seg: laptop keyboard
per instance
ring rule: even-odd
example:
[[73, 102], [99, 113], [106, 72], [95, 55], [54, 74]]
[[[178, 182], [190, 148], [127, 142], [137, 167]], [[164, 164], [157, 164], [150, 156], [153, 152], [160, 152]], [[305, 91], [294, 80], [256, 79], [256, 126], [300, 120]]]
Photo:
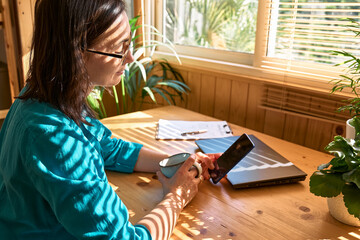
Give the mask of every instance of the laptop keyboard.
[[231, 171], [232, 172], [237, 172], [249, 170], [270, 168], [285, 167], [291, 166], [294, 164], [292, 163], [287, 161], [284, 163], [273, 159], [263, 155], [261, 155], [257, 153], [250, 152], [247, 156], [240, 161]]

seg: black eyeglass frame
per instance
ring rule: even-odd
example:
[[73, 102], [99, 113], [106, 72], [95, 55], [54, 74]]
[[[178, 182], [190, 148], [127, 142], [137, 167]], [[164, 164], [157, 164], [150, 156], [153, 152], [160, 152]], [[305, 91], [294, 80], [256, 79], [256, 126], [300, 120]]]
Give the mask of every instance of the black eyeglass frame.
[[91, 49], [86, 49], [87, 52], [89, 52], [102, 55], [122, 59], [124, 60], [126, 57], [130, 49], [130, 44], [131, 46], [132, 38], [131, 40], [132, 33], [130, 33], [130, 39], [126, 42], [128, 43], [126, 51], [122, 54], [116, 52], [114, 53], [109, 53], [95, 50]]

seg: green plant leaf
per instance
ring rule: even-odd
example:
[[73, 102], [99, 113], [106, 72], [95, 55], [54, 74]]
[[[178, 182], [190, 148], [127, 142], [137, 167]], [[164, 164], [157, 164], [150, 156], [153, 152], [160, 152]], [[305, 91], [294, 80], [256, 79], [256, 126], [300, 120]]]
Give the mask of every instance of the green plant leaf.
[[[129, 25], [132, 27], [134, 27], [138, 20], [138, 19], [142, 16], [138, 15], [130, 19], [129, 20]], [[130, 29], [133, 30], [133, 28]]]
[[186, 93], [186, 91], [190, 91], [190, 88], [184, 83], [180, 81], [176, 80], [169, 80], [165, 81], [168, 82], [170, 86], [177, 86], [182, 88]]
[[354, 152], [353, 149], [349, 143], [344, 137], [340, 136], [335, 136], [334, 139], [334, 141], [330, 142], [325, 148], [325, 150], [333, 154], [338, 157], [343, 158], [346, 156], [354, 156]]
[[173, 82], [167, 81], [163, 81], [165, 82], [160, 82], [159, 85], [168, 86], [166, 87], [172, 88], [177, 91], [180, 92], [186, 92], [186, 91], [182, 86], [177, 84]]
[[146, 83], [146, 86], [150, 88], [152, 88], [156, 86], [159, 82], [160, 81], [163, 79], [161, 76], [153, 75], [150, 77], [149, 77]]
[[327, 197], [334, 197], [340, 194], [342, 190], [345, 183], [346, 182], [342, 179], [342, 175], [337, 173], [326, 173], [318, 171], [317, 171], [313, 173], [313, 174], [310, 178], [310, 192], [316, 195], [316, 196]]
[[133, 54], [134, 61], [136, 61], [145, 53], [145, 49], [143, 48], [138, 48]]
[[142, 77], [146, 83], [147, 77], [147, 76], [145, 68], [142, 64], [137, 61], [132, 62], [135, 64], [136, 64], [142, 75]]
[[317, 169], [320, 171], [321, 170], [323, 170], [329, 167], [331, 163], [331, 162], [328, 163], [319, 165]]
[[104, 118], [104, 114], [103, 114], [98, 101], [94, 96], [90, 94], [90, 95], [87, 96], [87, 101], [91, 109], [92, 108], [95, 112], [96, 113], [97, 113], [100, 119]]
[[139, 63], [144, 64], [151, 62], [153, 60], [149, 57], [144, 57], [146, 58], [142, 58], [142, 59], [138, 61]]
[[360, 187], [360, 168], [358, 167], [354, 169], [349, 172], [347, 172], [343, 174], [343, 178], [346, 182], [351, 183], [357, 184], [356, 185], [359, 189]]
[[153, 102], [157, 103], [156, 100], [156, 99], [153, 93], [149, 87], [144, 87], [143, 89], [142, 98], [143, 98], [147, 95], [149, 95]]
[[344, 196], [344, 201], [346, 208], [347, 206], [348, 212], [352, 215], [353, 215], [359, 219], [360, 219], [360, 206], [359, 202], [360, 196], [360, 191], [358, 187], [355, 186], [357, 185], [351, 184], [346, 184], [343, 188], [342, 192]]
[[[332, 172], [338, 172], [342, 173], [348, 171], [349, 169], [347, 164], [345, 160], [345, 157], [335, 157], [330, 161], [331, 169]], [[318, 167], [318, 170], [322, 170], [324, 169], [319, 169]]]
[[[360, 139], [360, 118], [356, 117], [353, 117], [350, 122], [350, 125], [354, 127], [355, 129], [356, 134], [355, 139], [357, 141], [359, 141]], [[360, 144], [358, 143], [354, 145], [356, 146], [354, 147], [359, 147]]]
[[[171, 105], [171, 103], [169, 99], [168, 99], [164, 93], [165, 91], [166, 93], [166, 90], [157, 88], [153, 88], [153, 90], [157, 92], [159, 95], [163, 97], [165, 101], [167, 101], [168, 104]], [[170, 94], [167, 95], [170, 96], [172, 98]], [[171, 100], [174, 102], [174, 99]]]

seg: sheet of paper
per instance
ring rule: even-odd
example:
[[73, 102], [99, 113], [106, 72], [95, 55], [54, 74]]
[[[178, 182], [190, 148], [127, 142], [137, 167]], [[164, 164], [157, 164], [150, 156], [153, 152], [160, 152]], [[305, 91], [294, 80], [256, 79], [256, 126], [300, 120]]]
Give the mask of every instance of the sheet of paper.
[[226, 121], [187, 121], [169, 120], [159, 119], [158, 126], [156, 135], [156, 139], [197, 139], [216, 138], [220, 137], [233, 136], [231, 130]]

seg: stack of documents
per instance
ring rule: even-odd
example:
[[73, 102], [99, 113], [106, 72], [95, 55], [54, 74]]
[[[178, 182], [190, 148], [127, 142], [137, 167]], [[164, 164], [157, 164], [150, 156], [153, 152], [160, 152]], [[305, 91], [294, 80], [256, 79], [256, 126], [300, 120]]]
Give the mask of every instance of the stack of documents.
[[186, 121], [168, 120], [160, 119], [158, 123], [158, 127], [156, 133], [156, 139], [196, 139], [217, 138], [222, 137], [233, 136], [230, 128], [226, 121]]

